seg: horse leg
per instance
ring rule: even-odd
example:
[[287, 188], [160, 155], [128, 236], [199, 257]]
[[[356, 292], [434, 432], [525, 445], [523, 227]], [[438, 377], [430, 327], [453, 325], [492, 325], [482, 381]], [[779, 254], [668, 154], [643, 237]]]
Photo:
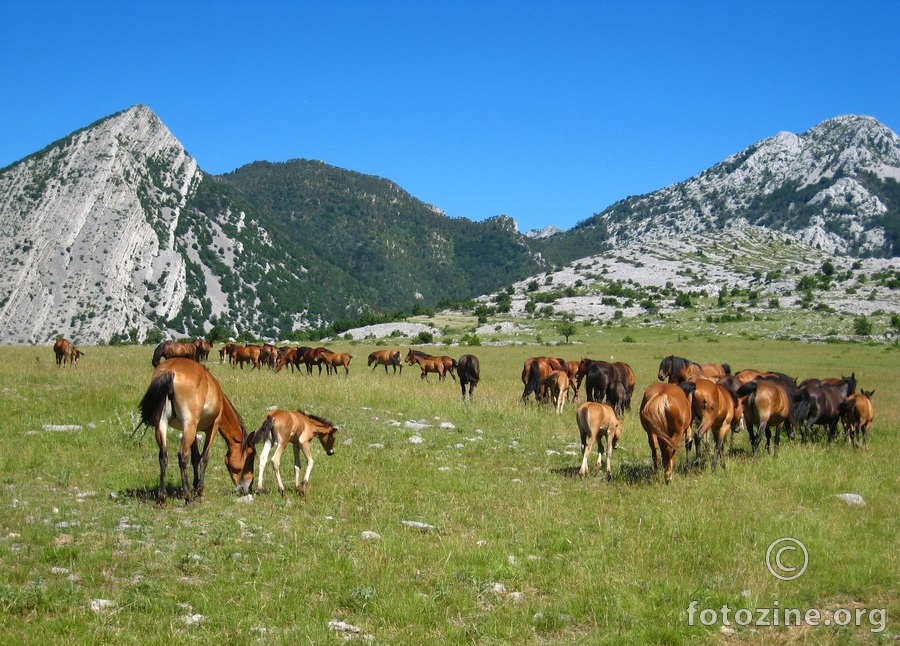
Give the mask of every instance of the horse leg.
[[196, 440], [196, 431], [194, 427], [185, 424], [182, 438], [182, 442], [178, 452], [178, 458], [181, 475], [183, 496], [187, 505], [192, 502], [192, 489], [189, 483], [188, 474], [188, 467], [189, 455], [192, 446]]
[[199, 436], [196, 436], [193, 443], [191, 445], [191, 463], [194, 477], [193, 484], [194, 490], [196, 491], [199, 485], [199, 478], [198, 469], [201, 456], [199, 448]]
[[579, 474], [582, 477], [586, 477], [589, 473], [589, 467], [588, 465], [590, 454], [594, 444], [596, 436], [592, 433], [582, 433], [582, 437], [583, 459]]
[[283, 498], [285, 494], [285, 490], [280, 472], [280, 462], [281, 456], [285, 448], [285, 443], [279, 442], [272, 456], [271, 461], [279, 492]]
[[648, 433], [648, 443], [651, 450], [651, 454], [654, 470], [656, 472], [658, 472], [660, 464], [660, 456], [659, 452], [660, 450], [658, 441], [657, 441], [654, 433]]
[[[608, 429], [605, 436], [606, 438], [605, 453], [606, 451], [606, 463], [607, 481], [611, 481], [611, 457], [614, 450], [613, 444], [609, 429]], [[601, 445], [600, 451], [602, 456], [603, 451], [603, 447]]]
[[166, 494], [165, 479], [168, 461], [167, 447], [166, 444], [167, 421], [163, 417], [157, 426], [156, 433], [156, 438], [159, 449], [160, 480], [157, 495], [157, 505], [161, 506], [165, 505]]
[[260, 470], [256, 484], [256, 490], [257, 494], [264, 493], [265, 491], [263, 485], [263, 478], [266, 464], [272, 445], [272, 439], [267, 439], [264, 443], [260, 456]]
[[[309, 479], [313, 466], [314, 462], [312, 458], [310, 443], [308, 441], [302, 444], [302, 449], [306, 459], [307, 464], [304, 477], [302, 481], [297, 488], [298, 492], [301, 496], [305, 495], [308, 487]], [[295, 447], [295, 454], [297, 457], [297, 477], [299, 478], [299, 447]]]

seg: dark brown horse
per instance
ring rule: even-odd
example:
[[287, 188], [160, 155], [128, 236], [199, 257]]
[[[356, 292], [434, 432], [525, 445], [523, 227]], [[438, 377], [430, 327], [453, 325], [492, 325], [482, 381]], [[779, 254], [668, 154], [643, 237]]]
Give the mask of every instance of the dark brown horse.
[[313, 366], [318, 366], [318, 374], [321, 375], [322, 371], [322, 365], [325, 361], [325, 355], [332, 352], [332, 351], [324, 347], [306, 347], [303, 353], [302, 361], [306, 366], [308, 375], [311, 375], [313, 371]]
[[204, 339], [198, 338], [193, 341], [193, 343], [196, 347], [195, 359], [199, 362], [205, 362], [212, 348], [212, 344]]
[[468, 385], [468, 397], [471, 402], [473, 391], [480, 379], [480, 364], [478, 359], [475, 355], [467, 354], [460, 357], [457, 363], [457, 371], [462, 392], [462, 399], [466, 400], [466, 389]]
[[812, 426], [817, 425], [824, 426], [828, 432], [828, 439], [833, 440], [837, 431], [837, 426], [841, 416], [841, 406], [848, 396], [854, 393], [856, 388], [856, 382], [854, 377], [844, 377], [833, 383], [827, 383], [823, 380], [806, 380], [798, 389], [794, 397], [794, 402], [796, 409], [796, 422], [801, 424], [804, 438], [808, 435]]
[[688, 390], [692, 390], [693, 384], [685, 383], [685, 389], [675, 384], [663, 383], [654, 383], [645, 390], [642, 400], [639, 414], [642, 426], [647, 433], [654, 469], [659, 470], [661, 452], [665, 483], [670, 483], [674, 472], [676, 455], [690, 426], [692, 418], [692, 410]]
[[71, 344], [69, 340], [60, 336], [55, 342], [53, 348], [55, 354], [55, 358], [57, 366], [60, 366], [69, 361], [71, 350]]
[[693, 377], [700, 375], [715, 379], [719, 379], [730, 374], [730, 365], [722, 363], [711, 363], [699, 364], [686, 358], [670, 355], [661, 361], [658, 372], [658, 377], [660, 381], [666, 380], [670, 383], [681, 383], [689, 380]]
[[[193, 488], [195, 496], [202, 498], [205, 480], [205, 474], [211, 448], [217, 435], [221, 434], [227, 445], [225, 463], [238, 494], [248, 494], [252, 483], [255, 454], [252, 435], [248, 435], [240, 416], [211, 373], [204, 366], [191, 359], [171, 358], [154, 370], [150, 384], [139, 405], [142, 423], [155, 429], [159, 453], [160, 477], [157, 501], [159, 505], [164, 505], [166, 496], [165, 478], [168, 461], [167, 446], [167, 430], [170, 425], [183, 431], [178, 456], [184, 500], [189, 504], [192, 500], [192, 490], [188, 478], [188, 459], [194, 472]], [[205, 433], [206, 437], [201, 454], [197, 437], [197, 433]]]
[[367, 366], [372, 366], [373, 371], [380, 365], [384, 366], [385, 374], [388, 374], [388, 366], [393, 366], [393, 371], [396, 375], [398, 367], [402, 376], [403, 363], [400, 358], [400, 350], [396, 349], [373, 351], [368, 357], [368, 361]]
[[196, 360], [197, 346], [192, 342], [178, 342], [169, 340], [161, 343], [155, 348], [151, 362], [153, 367], [157, 367], [163, 359], [182, 358]]

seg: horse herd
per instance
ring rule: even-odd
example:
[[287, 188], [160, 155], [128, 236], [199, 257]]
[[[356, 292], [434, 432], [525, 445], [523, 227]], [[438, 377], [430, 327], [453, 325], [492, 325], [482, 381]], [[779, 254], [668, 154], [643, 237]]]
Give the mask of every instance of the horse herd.
[[[858, 442], [866, 445], [874, 414], [871, 391], [857, 391], [855, 375], [800, 381], [783, 373], [744, 369], [732, 375], [729, 364], [710, 363], [700, 364], [685, 358], [672, 355], [661, 360], [657, 374], [658, 382], [647, 387], [641, 399], [639, 418], [648, 438], [654, 469], [658, 471], [662, 462], [665, 482], [670, 482], [674, 471], [676, 453], [683, 444], [689, 454], [692, 443], [699, 462], [700, 443], [711, 436], [714, 442], [713, 471], [720, 462], [724, 470], [724, 442], [729, 435], [746, 426], [753, 454], [757, 453], [764, 433], [768, 453], [774, 430], [774, 450], [777, 455], [782, 429], [792, 438], [798, 429], [804, 442], [814, 439], [818, 427], [826, 430], [829, 441], [836, 439], [838, 422], [842, 422], [849, 442], [856, 448]], [[610, 455], [617, 446], [626, 410], [630, 410], [635, 374], [628, 364], [582, 359], [578, 362], [549, 357], [533, 357], [524, 362], [522, 374], [524, 403], [532, 393], [538, 401], [551, 401], [559, 414], [572, 389], [575, 399], [583, 382], [587, 401], [577, 411], [576, 418], [581, 438], [583, 458], [579, 474], [588, 475], [588, 460], [594, 444], [598, 447], [598, 469], [605, 450], [607, 478], [611, 476]]]
[[[829, 441], [836, 439], [840, 422], [851, 445], [866, 444], [874, 416], [873, 391], [858, 391], [855, 375], [801, 381], [779, 372], [745, 369], [733, 374], [728, 363], [698, 363], [671, 354], [660, 362], [656, 381], [644, 390], [638, 416], [648, 438], [654, 470], [663, 468], [665, 483], [672, 479], [677, 451], [684, 445], [689, 458], [692, 444], [699, 462], [701, 444], [711, 437], [713, 445], [712, 468], [724, 467], [724, 444], [729, 435], [746, 428], [752, 453], [757, 454], [764, 434], [768, 453], [774, 433], [774, 453], [778, 452], [782, 429], [793, 439], [798, 430], [803, 441], [812, 441], [823, 428]], [[257, 491], [262, 491], [264, 466], [273, 447], [272, 462], [279, 491], [285, 494], [279, 471], [280, 456], [290, 442], [294, 446], [295, 488], [305, 494], [313, 464], [309, 442], [318, 437], [328, 455], [333, 455], [337, 426], [328, 420], [302, 411], [272, 410], [257, 431], [250, 433], [216, 379], [202, 364], [210, 353], [210, 344], [200, 339], [190, 343], [164, 342], [155, 349], [152, 361], [155, 370], [140, 406], [142, 424], [154, 428], [159, 451], [160, 481], [156, 500], [163, 505], [166, 496], [165, 475], [167, 466], [166, 433], [169, 425], [182, 430], [178, 459], [185, 502], [202, 495], [209, 451], [217, 433], [227, 442], [225, 463], [238, 493], [250, 493], [257, 444], [263, 443]], [[532, 395], [541, 403], [551, 402], [559, 415], [570, 395], [576, 402], [583, 383], [586, 400], [575, 413], [582, 446], [581, 476], [589, 475], [589, 456], [597, 444], [599, 469], [605, 452], [607, 478], [611, 477], [610, 457], [621, 436], [625, 411], [630, 411], [635, 382], [634, 371], [628, 364], [583, 358], [576, 362], [544, 356], [527, 358], [522, 368], [523, 403]], [[277, 372], [286, 365], [312, 373], [315, 365], [333, 375], [341, 365], [348, 375], [351, 355], [320, 348], [237, 345], [229, 341], [219, 353], [222, 363], [227, 356], [233, 368], [249, 361], [252, 369], [267, 365]], [[371, 352], [367, 365], [402, 372], [403, 364], [419, 365], [423, 381], [433, 372], [443, 381], [448, 374], [460, 383], [463, 399], [470, 398], [480, 378], [479, 358], [468, 353], [457, 360], [410, 349], [402, 363], [399, 349]], [[82, 352], [60, 337], [54, 346], [58, 366], [68, 361], [74, 365]], [[300, 480], [300, 451], [306, 457], [306, 472]], [[197, 433], [207, 435], [201, 452]], [[188, 482], [188, 462], [193, 468], [193, 483]]]

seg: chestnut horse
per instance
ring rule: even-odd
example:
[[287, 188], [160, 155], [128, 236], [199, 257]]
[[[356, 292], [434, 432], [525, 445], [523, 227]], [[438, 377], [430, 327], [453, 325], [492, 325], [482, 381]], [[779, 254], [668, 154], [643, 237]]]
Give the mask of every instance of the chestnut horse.
[[372, 352], [368, 357], [368, 361], [367, 366], [372, 366], [373, 371], [380, 365], [384, 366], [385, 374], [388, 374], [388, 366], [393, 366], [393, 371], [396, 375], [398, 367], [402, 376], [403, 364], [400, 359], [400, 350], [396, 349], [383, 350]]
[[[338, 428], [328, 420], [299, 410], [295, 412], [277, 409], [268, 413], [265, 420], [254, 436], [254, 444], [264, 442], [260, 460], [260, 470], [256, 493], [263, 493], [263, 475], [267, 458], [274, 442], [276, 447], [271, 459], [279, 492], [284, 496], [285, 489], [280, 474], [280, 458], [288, 443], [293, 443], [294, 456], [295, 488], [298, 494], [305, 496], [314, 462], [312, 458], [310, 443], [313, 438], [318, 438], [329, 457], [334, 454], [335, 436]], [[301, 460], [300, 456], [301, 448], [305, 456], [307, 465], [302, 483], [300, 479]]]
[[[178, 458], [181, 474], [183, 495], [186, 503], [192, 502], [192, 491], [188, 478], [188, 457], [194, 472], [193, 490], [197, 498], [202, 498], [205, 481], [205, 474], [211, 447], [217, 435], [221, 434], [227, 445], [225, 463], [238, 494], [248, 494], [252, 483], [255, 454], [252, 435], [248, 436], [242, 419], [211, 373], [202, 365], [191, 359], [174, 358], [166, 361], [154, 371], [150, 384], [139, 405], [142, 423], [154, 428], [159, 449], [160, 480], [156, 504], [164, 506], [166, 495], [165, 478], [168, 461], [167, 446], [167, 430], [170, 425], [182, 431]], [[198, 441], [197, 433], [205, 433], [206, 437], [201, 454]]]
[[547, 357], [531, 357], [524, 362], [522, 380], [525, 385], [522, 396], [522, 403], [527, 402], [528, 396], [534, 394], [536, 401], [543, 401], [545, 398], [545, 389], [543, 385], [544, 380], [548, 378], [553, 370]]
[[196, 338], [193, 342], [196, 348], [195, 359], [199, 362], [205, 362], [212, 348], [212, 344], [201, 338]]
[[661, 361], [658, 372], [658, 379], [662, 381], [667, 379], [669, 383], [681, 383], [688, 380], [692, 377], [698, 375], [719, 379], [731, 373], [729, 364], [710, 363], [700, 364], [685, 358], [671, 355]]
[[595, 441], [598, 447], [598, 456], [597, 467], [602, 469], [602, 462], [604, 451], [604, 445], [600, 438], [605, 438], [606, 465], [607, 479], [611, 479], [611, 457], [613, 450], [617, 448], [621, 434], [623, 419], [617, 416], [613, 408], [607, 404], [595, 402], [586, 402], [580, 406], [576, 414], [583, 452], [583, 459], [579, 473], [583, 478], [589, 474], [589, 457]]
[[158, 366], [163, 359], [181, 358], [196, 359], [197, 346], [192, 342], [178, 342], [169, 340], [161, 343], [155, 348], [151, 362], [154, 368]]
[[545, 378], [541, 382], [542, 389], [546, 389], [549, 393], [551, 402], [555, 404], [557, 414], [561, 414], [565, 402], [567, 398], [569, 387], [568, 373], [564, 370], [555, 369]]
[[857, 447], [857, 436], [861, 436], [861, 444], [867, 448], [868, 433], [874, 418], [874, 410], [871, 400], [875, 390], [867, 391], [862, 390], [859, 394], [851, 394], [841, 405], [841, 412], [844, 428], [853, 447]]
[[349, 375], [349, 365], [352, 358], [352, 355], [348, 353], [336, 353], [332, 352], [323, 354], [323, 357], [326, 368], [327, 374], [332, 374], [337, 375], [337, 371], [338, 367], [344, 367], [345, 371], [345, 375]]
[[642, 426], [647, 433], [654, 469], [658, 471], [660, 463], [660, 450], [664, 469], [664, 479], [667, 485], [671, 481], [674, 470], [677, 451], [683, 442], [683, 438], [688, 431], [692, 420], [691, 396], [694, 385], [688, 382], [681, 385], [653, 383], [644, 391], [639, 414]]
[[243, 371], [244, 363], [251, 363], [251, 370], [260, 368], [260, 355], [262, 351], [262, 346], [256, 345], [245, 345], [243, 346], [236, 346], [232, 349], [231, 356], [231, 363], [234, 370], [240, 363], [240, 367]]
[[432, 357], [426, 358], [410, 350], [406, 356], [405, 360], [409, 365], [418, 364], [421, 370], [421, 379], [426, 381], [428, 372], [437, 373], [440, 380], [444, 380], [447, 369], [446, 364], [438, 357]]
[[450, 374], [455, 382], [456, 378], [455, 374], [457, 366], [457, 362], [454, 358], [445, 355], [437, 356], [428, 354], [422, 351], [410, 349], [405, 360], [411, 365], [410, 355], [415, 355], [427, 360], [436, 360], [441, 362], [444, 364], [445, 374]]
[[737, 396], [744, 399], [744, 418], [754, 455], [758, 452], [762, 434], [766, 435], [766, 449], [769, 453], [773, 425], [775, 428], [775, 455], [778, 452], [781, 428], [786, 425], [789, 436], [793, 436], [793, 429], [796, 418], [793, 399], [793, 392], [789, 392], [788, 386], [783, 380], [763, 377], [747, 383], [738, 389]]
[[69, 359], [71, 351], [71, 344], [68, 339], [61, 337], [56, 339], [53, 348], [57, 366], [60, 366], [66, 363]]
[[70, 365], [73, 366], [78, 362], [80, 358], [84, 353], [80, 349], [73, 345], [72, 346], [69, 355]]
[[468, 385], [468, 397], [471, 402], [474, 388], [478, 383], [480, 379], [480, 365], [477, 357], [470, 354], [461, 356], [457, 363], [457, 370], [462, 393], [463, 400], [466, 400], [466, 388]]
[[711, 382], [704, 378], [694, 378], [695, 388], [692, 398], [692, 406], [693, 420], [697, 422], [697, 427], [692, 437], [686, 444], [686, 450], [689, 458], [691, 442], [695, 444], [696, 461], [700, 460], [700, 444], [707, 432], [711, 432], [715, 445], [711, 470], [715, 471], [718, 461], [722, 458], [722, 468], [725, 469], [723, 450], [725, 440], [732, 428], [737, 402], [737, 396], [721, 384]]
[[302, 362], [302, 355], [297, 347], [291, 347], [282, 352], [275, 365], [274, 369], [276, 373], [282, 369], [286, 365], [290, 365], [292, 373], [296, 367], [299, 373], [299, 367]]

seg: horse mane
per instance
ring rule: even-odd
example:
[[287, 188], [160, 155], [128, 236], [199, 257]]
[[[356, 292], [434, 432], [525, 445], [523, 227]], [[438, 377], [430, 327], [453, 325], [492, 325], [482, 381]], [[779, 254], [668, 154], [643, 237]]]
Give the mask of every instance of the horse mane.
[[242, 433], [241, 444], [243, 450], [247, 449], [248, 437], [248, 433], [242, 417], [239, 412], [234, 406], [227, 394], [226, 395], [223, 389], [222, 393], [224, 400], [228, 407], [234, 415], [238, 423]]
[[333, 428], [336, 428], [336, 425], [331, 421], [326, 418], [309, 413], [302, 410], [298, 408], [296, 412], [300, 413], [321, 425]]
[[412, 354], [424, 359], [431, 359], [434, 357], [433, 356], [422, 351], [418, 350], [410, 349], [410, 351]]

